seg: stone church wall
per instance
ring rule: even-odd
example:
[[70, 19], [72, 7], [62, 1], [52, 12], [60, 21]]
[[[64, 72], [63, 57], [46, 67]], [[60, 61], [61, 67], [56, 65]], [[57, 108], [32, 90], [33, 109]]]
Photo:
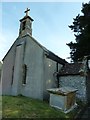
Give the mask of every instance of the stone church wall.
[[15, 52], [15, 48], [17, 40], [12, 47], [10, 49], [6, 55], [3, 62], [2, 71], [2, 80], [1, 78], [2, 86], [2, 94], [5, 95], [11, 95], [12, 82], [13, 78], [13, 68], [14, 64]]
[[[12, 95], [16, 95], [20, 94], [20, 85], [22, 81], [23, 71], [22, 73], [23, 66], [22, 68], [23, 64], [24, 50], [24, 48], [25, 42], [21, 42], [21, 44], [18, 43], [17, 47], [16, 45], [16, 49], [15, 52], [16, 50], [15, 54], [16, 52], [15, 57], [14, 70], [13, 80], [12, 89]], [[23, 40], [22, 39], [22, 41], [23, 41]]]
[[[26, 96], [37, 99], [41, 99], [41, 100], [50, 98], [49, 97], [49, 93], [48, 95], [47, 89], [52, 88], [56, 88], [57, 86], [56, 78], [54, 75], [55, 72], [57, 72], [57, 62], [54, 61], [46, 57], [45, 52], [43, 46], [40, 45], [35, 39], [28, 35], [24, 35], [26, 36], [20, 37], [18, 38], [10, 49], [10, 50], [7, 54], [4, 60], [3, 69], [2, 85], [3, 88], [2, 93], [3, 91], [3, 95], [15, 95], [15, 96], [20, 94]], [[27, 69], [26, 78], [26, 84], [23, 84], [22, 79], [23, 81], [23, 65], [26, 65]], [[58, 64], [58, 69], [60, 70], [62, 66], [61, 64]]]
[[86, 77], [78, 75], [74, 76], [73, 76], [67, 75], [69, 76], [61, 76], [59, 80], [59, 87], [62, 87], [67, 86], [72, 87], [76, 89], [78, 89], [77, 94], [76, 93], [77, 98], [81, 99], [81, 101], [85, 101], [86, 103]]
[[[54, 74], [57, 70], [57, 65], [56, 64], [58, 63], [50, 59], [45, 56], [44, 63], [44, 86], [43, 84], [44, 88], [44, 99], [48, 99], [49, 97], [49, 93], [48, 95], [47, 89], [53, 88], [57, 88], [57, 81], [56, 83], [57, 79], [54, 75]], [[58, 64], [59, 68], [60, 70], [62, 66], [61, 64]]]
[[1, 82], [1, 78], [2, 66], [3, 64], [0, 62], [0, 80]]
[[24, 63], [27, 67], [27, 72], [26, 83], [25, 85], [21, 84], [21, 93], [22, 95], [38, 99], [43, 99], [43, 49], [38, 45], [37, 44], [31, 37], [27, 36], [26, 41], [25, 53], [24, 56], [25, 54], [24, 59]]

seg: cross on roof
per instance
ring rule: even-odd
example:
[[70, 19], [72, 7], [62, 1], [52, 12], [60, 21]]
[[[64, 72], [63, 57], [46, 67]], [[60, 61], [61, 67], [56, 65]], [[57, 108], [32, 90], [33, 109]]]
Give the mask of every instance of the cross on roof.
[[27, 8], [24, 13], [26, 13], [26, 16], [28, 16], [28, 12], [31, 10]]

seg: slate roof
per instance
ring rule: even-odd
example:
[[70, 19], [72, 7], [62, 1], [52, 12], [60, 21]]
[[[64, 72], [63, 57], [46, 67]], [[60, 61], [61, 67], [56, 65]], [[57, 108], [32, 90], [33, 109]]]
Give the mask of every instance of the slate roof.
[[45, 53], [47, 57], [48, 58], [57, 62], [63, 65], [66, 65], [64, 64], [69, 63], [64, 59], [63, 59], [56, 55], [52, 52], [48, 50], [47, 53]]
[[21, 22], [25, 19], [28, 18], [32, 21], [35, 21], [29, 16], [25, 16], [24, 18], [20, 19], [20, 23]]
[[59, 76], [72, 75], [79, 75], [80, 74], [80, 70], [82, 66], [82, 63], [66, 63], [65, 66], [63, 66], [61, 70], [59, 72]]

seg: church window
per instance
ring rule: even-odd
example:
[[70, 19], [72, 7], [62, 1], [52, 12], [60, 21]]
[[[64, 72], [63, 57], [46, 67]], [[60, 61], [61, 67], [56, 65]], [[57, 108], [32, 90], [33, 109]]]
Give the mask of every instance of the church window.
[[25, 28], [26, 22], [25, 20], [22, 24], [22, 30], [26, 29]]
[[56, 64], [56, 70], [58, 73], [58, 61]]
[[22, 84], [26, 84], [27, 71], [27, 67], [24, 63], [23, 68], [23, 77]]
[[31, 22], [30, 24], [30, 29], [31, 27]]
[[11, 86], [13, 84], [13, 80], [14, 72], [14, 65], [12, 68], [12, 77]]

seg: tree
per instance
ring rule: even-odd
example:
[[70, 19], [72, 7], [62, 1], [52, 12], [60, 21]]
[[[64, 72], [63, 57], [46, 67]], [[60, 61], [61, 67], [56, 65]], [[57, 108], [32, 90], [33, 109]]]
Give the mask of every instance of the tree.
[[90, 55], [90, 0], [89, 3], [82, 4], [82, 11], [81, 9], [82, 15], [79, 14], [75, 17], [77, 18], [72, 19], [75, 21], [73, 21], [73, 25], [70, 25], [69, 27], [75, 34], [74, 33], [75, 37], [75, 41], [77, 42], [73, 43], [71, 40], [71, 42], [67, 44], [70, 48], [71, 51], [70, 54], [71, 59], [75, 62], [80, 61], [82, 60], [84, 56]]

